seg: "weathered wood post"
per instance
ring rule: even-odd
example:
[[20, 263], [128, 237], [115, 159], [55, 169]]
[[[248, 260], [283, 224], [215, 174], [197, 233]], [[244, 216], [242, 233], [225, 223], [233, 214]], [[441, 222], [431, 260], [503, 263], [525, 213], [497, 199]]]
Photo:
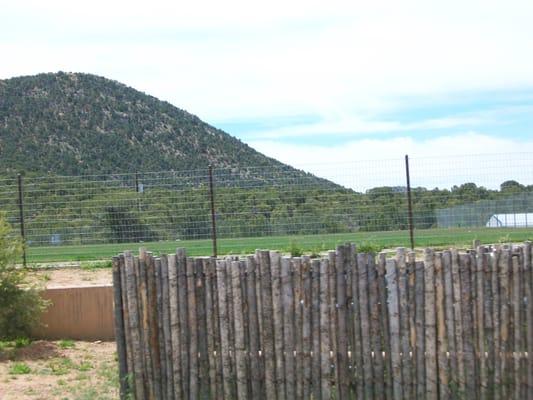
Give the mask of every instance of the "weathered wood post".
[[127, 380], [128, 372], [127, 364], [126, 343], [124, 321], [122, 296], [121, 273], [124, 273], [119, 257], [113, 257], [113, 261], [112, 265], [113, 269], [114, 305], [115, 340], [116, 340], [119, 371], [120, 393], [120, 399], [126, 399], [126, 397], [129, 392], [128, 379]]

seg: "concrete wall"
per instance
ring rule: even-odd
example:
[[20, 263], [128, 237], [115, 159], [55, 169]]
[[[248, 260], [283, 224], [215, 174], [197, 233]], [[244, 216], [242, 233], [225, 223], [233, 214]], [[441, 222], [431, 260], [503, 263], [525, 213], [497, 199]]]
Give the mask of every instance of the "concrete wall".
[[98, 340], [114, 340], [113, 303], [113, 288], [110, 284], [104, 286], [48, 288], [41, 295], [52, 302], [47, 311], [43, 314], [41, 319], [45, 326], [34, 333], [35, 338], [46, 339], [72, 339], [93, 341]]

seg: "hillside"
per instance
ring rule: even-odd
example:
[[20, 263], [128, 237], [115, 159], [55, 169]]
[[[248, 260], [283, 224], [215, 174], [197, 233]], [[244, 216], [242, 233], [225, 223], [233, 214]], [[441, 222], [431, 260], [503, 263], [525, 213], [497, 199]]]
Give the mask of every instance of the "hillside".
[[203, 122], [197, 117], [168, 103], [111, 80], [88, 74], [59, 72], [0, 80], [0, 176], [18, 171], [40, 174], [74, 175], [197, 169], [205, 168], [210, 164], [218, 168], [232, 168], [239, 175], [260, 178], [267, 170], [270, 177], [294, 178], [305, 177], [323, 185], [329, 186], [334, 184], [296, 170], [261, 154], [239, 140], [220, 130]]

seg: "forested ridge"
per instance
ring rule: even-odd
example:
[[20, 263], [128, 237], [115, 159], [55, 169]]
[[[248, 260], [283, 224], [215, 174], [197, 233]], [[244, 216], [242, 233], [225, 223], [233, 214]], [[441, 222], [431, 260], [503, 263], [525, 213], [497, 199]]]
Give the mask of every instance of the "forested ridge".
[[[16, 174], [21, 171], [24, 176], [24, 210], [28, 242], [47, 244], [57, 238], [68, 243], [88, 243], [102, 241], [166, 240], [204, 238], [210, 234], [210, 209], [206, 166], [213, 165], [215, 172], [217, 230], [221, 237], [308, 234], [406, 229], [408, 223], [405, 187], [378, 187], [359, 193], [290, 167], [259, 153], [232, 136], [203, 122], [194, 115], [117, 82], [93, 75], [74, 73], [56, 73], [0, 80], [0, 211], [6, 212], [10, 222], [18, 224], [19, 216]], [[509, 179], [497, 190], [490, 190], [472, 183], [463, 183], [449, 189], [417, 187], [412, 192], [415, 229], [438, 228], [437, 212], [463, 205], [472, 205], [472, 211], [465, 209], [448, 226], [483, 226], [492, 213], [533, 212], [533, 185], [526, 186]], [[142, 190], [132, 184], [133, 172], [138, 172]], [[156, 180], [148, 171], [167, 171]]]
[[[261, 178], [263, 172], [282, 178], [311, 176], [263, 155], [236, 138], [202, 121], [197, 117], [168, 103], [143, 93], [118, 82], [90, 74], [58, 72], [0, 80], [0, 176], [22, 171], [27, 174], [86, 175], [157, 171], [176, 171], [200, 169], [212, 165], [216, 168], [230, 168], [238, 172], [235, 177]], [[317, 184], [331, 186], [331, 182], [315, 177]]]

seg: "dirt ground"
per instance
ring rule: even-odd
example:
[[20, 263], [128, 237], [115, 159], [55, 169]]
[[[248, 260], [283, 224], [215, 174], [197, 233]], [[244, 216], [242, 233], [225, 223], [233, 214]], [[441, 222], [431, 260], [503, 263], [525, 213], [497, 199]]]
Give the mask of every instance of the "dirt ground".
[[30, 273], [30, 279], [41, 282], [45, 287], [49, 288], [70, 287], [89, 286], [112, 285], [112, 272], [110, 268], [85, 269], [69, 267], [63, 267], [61, 268], [55, 268], [41, 269]]
[[18, 348], [15, 343], [0, 342], [0, 389], [0, 400], [46, 399], [118, 399], [118, 384], [116, 356], [116, 346], [114, 342], [86, 342], [62, 340], [64, 341], [36, 341]]

